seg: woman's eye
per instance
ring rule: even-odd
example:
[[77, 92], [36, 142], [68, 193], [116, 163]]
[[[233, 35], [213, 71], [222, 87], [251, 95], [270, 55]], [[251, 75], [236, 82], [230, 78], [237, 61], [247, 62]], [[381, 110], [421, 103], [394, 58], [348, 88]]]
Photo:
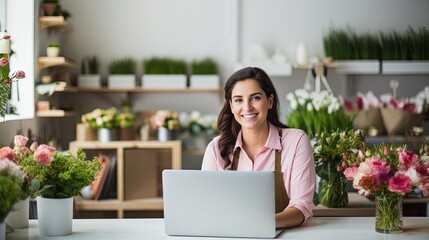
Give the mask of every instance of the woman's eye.
[[258, 101], [262, 98], [259, 96], [254, 96], [253, 98], [252, 96], [252, 101]]
[[240, 99], [235, 99], [234, 102], [236, 103], [240, 103], [244, 100]]

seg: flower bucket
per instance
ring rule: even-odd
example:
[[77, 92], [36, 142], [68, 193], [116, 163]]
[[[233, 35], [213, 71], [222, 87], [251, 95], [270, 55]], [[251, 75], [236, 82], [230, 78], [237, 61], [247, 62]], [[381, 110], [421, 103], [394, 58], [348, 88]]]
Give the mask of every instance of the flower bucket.
[[0, 240], [2, 240], [6, 239], [6, 223], [7, 222], [3, 221], [1, 222], [0, 223]]
[[159, 127], [158, 130], [158, 141], [163, 142], [169, 141], [174, 139], [175, 136], [174, 131], [172, 131], [167, 128], [163, 127]]
[[395, 196], [391, 196], [376, 196], [375, 199], [376, 210], [375, 229], [377, 232], [384, 233], [398, 233], [403, 232], [402, 205], [402, 197], [394, 195]]
[[384, 124], [386, 128], [388, 135], [407, 135], [412, 134], [412, 128], [415, 126], [421, 126], [422, 120], [421, 115], [410, 112], [402, 110], [391, 109], [387, 108], [382, 108], [381, 112]]
[[61, 236], [68, 235], [72, 233], [73, 207], [73, 197], [58, 199], [47, 198], [41, 197], [37, 197], [38, 226], [39, 232], [41, 236]]
[[134, 127], [128, 127], [124, 128], [119, 128], [119, 140], [124, 141], [131, 140], [135, 140], [135, 131]]
[[380, 108], [371, 108], [371, 109], [360, 111], [357, 114], [353, 122], [353, 127], [356, 129], [368, 129], [373, 128], [377, 130], [376, 135], [382, 135], [386, 133], [386, 129], [383, 120], [381, 113]]
[[346, 185], [346, 181], [345, 175], [341, 172], [337, 172], [335, 164], [327, 163], [323, 166], [325, 169], [324, 173], [321, 177], [319, 184], [318, 193], [318, 197], [321, 204], [326, 207], [333, 208], [339, 208], [344, 207], [348, 205], [348, 195]]
[[79, 141], [93, 141], [97, 140], [97, 134], [95, 129], [91, 128], [88, 127], [81, 123], [76, 125], [76, 140]]
[[113, 129], [101, 128], [97, 130], [97, 135], [98, 141], [103, 142], [108, 142], [117, 140], [117, 129]]
[[13, 209], [9, 214], [6, 219], [6, 221], [10, 227], [11, 226], [14, 229], [27, 228], [29, 224], [29, 197], [24, 200], [19, 201], [14, 205]]

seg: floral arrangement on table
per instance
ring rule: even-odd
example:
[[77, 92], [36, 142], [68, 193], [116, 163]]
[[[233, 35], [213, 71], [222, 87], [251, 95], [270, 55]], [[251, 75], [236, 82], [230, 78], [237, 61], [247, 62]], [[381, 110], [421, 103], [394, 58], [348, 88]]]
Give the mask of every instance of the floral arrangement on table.
[[29, 138], [19, 135], [15, 136], [15, 146], [13, 150], [13, 159], [32, 180], [32, 184], [35, 189], [39, 189], [35, 194], [47, 198], [66, 198], [81, 195], [80, 190], [84, 187], [92, 183], [98, 173], [101, 169], [101, 163], [95, 158], [92, 160], [86, 160], [86, 155], [80, 148], [74, 156], [70, 151], [64, 152], [58, 152], [54, 147], [43, 144], [39, 145], [37, 142], [33, 142], [29, 148], [26, 145]]
[[92, 111], [82, 115], [81, 118], [82, 123], [91, 128], [96, 129], [105, 128], [109, 129], [118, 128], [118, 123], [116, 118], [117, 116], [117, 109], [113, 107], [108, 109], [103, 109], [97, 108]]
[[115, 119], [119, 128], [127, 128], [134, 127], [135, 125], [136, 118], [135, 114], [128, 112], [124, 112], [116, 114]]
[[0, 209], [0, 223], [4, 222], [5, 219], [15, 204], [20, 200], [25, 199], [28, 195], [23, 191], [23, 187], [26, 183], [26, 175], [20, 168], [16, 163], [11, 160], [12, 156], [12, 152], [10, 148], [2, 148], [0, 151]]
[[321, 178], [319, 187], [318, 197], [321, 204], [327, 207], [344, 207], [348, 205], [348, 197], [346, 187], [346, 180], [342, 172], [344, 169], [343, 158], [344, 154], [359, 152], [365, 152], [366, 146], [364, 133], [360, 130], [338, 130], [330, 132], [325, 132], [317, 133], [314, 138], [315, 142], [313, 147], [314, 151], [315, 166], [317, 175]]
[[[15, 72], [10, 75], [9, 57], [10, 49], [10, 41], [11, 35], [5, 34], [0, 38], [0, 44], [6, 49], [0, 49], [0, 115], [5, 121], [5, 116], [7, 112], [7, 103], [11, 89], [11, 83], [21, 79], [25, 78], [25, 72], [20, 70]], [[1, 42], [6, 41], [8, 42], [5, 44], [1, 43]]]
[[345, 154], [343, 163], [344, 167], [344, 174], [348, 180], [352, 180], [354, 188], [359, 190], [359, 193], [366, 196], [370, 195], [375, 197], [376, 211], [376, 231], [381, 232], [401, 232], [403, 227], [402, 218], [402, 199], [404, 195], [416, 189], [420, 190], [424, 196], [429, 196], [429, 146], [426, 142], [421, 148], [418, 155], [408, 149], [406, 145], [402, 145], [398, 147], [383, 144], [375, 145], [373, 150], [367, 150], [364, 155], [363, 152]]
[[319, 92], [313, 91], [311, 92], [304, 89], [298, 89], [293, 92], [287, 94], [286, 98], [290, 103], [291, 110], [286, 119], [286, 122], [289, 127], [298, 128], [303, 130], [308, 134], [311, 139], [315, 134], [323, 131], [328, 132], [338, 129], [352, 129], [352, 117], [346, 114], [337, 97], [336, 97], [331, 93], [326, 90], [323, 90]]
[[191, 113], [183, 112], [182, 111], [179, 115], [179, 121], [181, 125], [181, 129], [187, 131], [192, 135], [197, 135], [204, 132], [210, 134], [208, 135], [212, 135], [216, 132], [217, 128], [217, 116], [212, 114], [208, 114], [204, 115], [201, 112], [197, 111], [192, 111]]
[[167, 110], [158, 110], [150, 119], [150, 125], [153, 127], [158, 128], [163, 127], [171, 131], [179, 130], [180, 125], [179, 122], [178, 113]]

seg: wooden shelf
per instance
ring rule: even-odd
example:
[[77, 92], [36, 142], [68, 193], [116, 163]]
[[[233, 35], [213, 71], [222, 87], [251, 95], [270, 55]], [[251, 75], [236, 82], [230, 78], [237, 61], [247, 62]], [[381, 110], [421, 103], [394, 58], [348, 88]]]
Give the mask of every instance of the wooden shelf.
[[96, 88], [90, 88], [70, 87], [69, 86], [60, 91], [62, 92], [75, 93], [77, 92], [82, 93], [82, 92], [93, 93], [164, 93], [162, 92], [169, 93], [202, 93], [206, 92], [213, 93], [220, 93], [221, 89], [194, 89], [190, 88], [182, 89], [147, 89], [139, 87], [133, 88], [128, 88], [114, 89], [106, 87]]
[[[109, 142], [89, 141], [74, 141], [70, 142], [69, 149], [74, 154], [79, 148], [97, 150], [107, 149], [116, 151], [117, 169], [116, 175], [117, 177], [117, 198], [106, 200], [85, 200], [81, 198], [77, 198], [76, 205], [78, 210], [94, 210], [98, 211], [109, 210], [117, 211], [119, 219], [124, 217], [124, 211], [129, 210], [143, 211], [148, 210], [163, 210], [163, 202], [162, 197], [156, 196], [139, 197], [135, 198], [135, 195], [127, 197], [127, 192], [134, 192], [133, 186], [137, 185], [140, 188], [148, 182], [154, 182], [149, 184], [153, 188], [154, 183], [157, 187], [159, 183], [159, 173], [155, 174], [152, 177], [148, 176], [143, 176], [138, 180], [144, 182], [128, 181], [126, 180], [130, 173], [127, 169], [133, 169], [128, 164], [139, 162], [139, 164], [145, 164], [146, 171], [150, 171], [153, 167], [155, 171], [159, 171], [164, 167], [153, 165], [155, 163], [162, 164], [165, 159], [165, 150], [169, 150], [167, 154], [171, 157], [168, 158], [169, 166], [173, 169], [181, 169], [181, 157], [182, 153], [181, 146], [181, 141], [178, 140], [174, 141], [161, 142], [157, 141], [113, 141]], [[145, 161], [140, 161], [141, 153], [136, 153], [129, 155], [130, 150], [143, 150], [154, 151], [157, 153], [151, 155], [153, 159], [145, 159]], [[137, 173], [141, 174], [141, 168]]]
[[61, 57], [52, 57], [42, 56], [38, 58], [38, 65], [39, 69], [40, 69], [57, 66], [69, 67], [73, 67], [75, 66], [75, 62], [71, 59], [65, 57], [59, 56]]
[[76, 116], [77, 114], [77, 112], [75, 111], [67, 111], [59, 109], [54, 109], [50, 110], [47, 110], [37, 111], [36, 114], [37, 117], [59, 117]]
[[71, 29], [70, 25], [65, 20], [63, 16], [43, 16], [39, 18], [39, 30], [41, 31], [45, 29], [47, 29], [55, 31], [59, 31], [63, 32], [70, 31]]

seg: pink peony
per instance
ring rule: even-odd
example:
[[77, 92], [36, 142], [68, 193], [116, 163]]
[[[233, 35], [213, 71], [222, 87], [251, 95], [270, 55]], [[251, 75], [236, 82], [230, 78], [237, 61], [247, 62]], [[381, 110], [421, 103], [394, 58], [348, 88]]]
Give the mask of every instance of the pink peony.
[[15, 146], [20, 147], [24, 147], [26, 144], [28, 140], [28, 138], [24, 136], [20, 135], [16, 135], [14, 138], [14, 142]]
[[38, 146], [37, 150], [41, 150], [45, 149], [52, 153], [55, 152], [56, 149], [54, 149], [56, 148], [45, 144], [42, 144]]
[[351, 180], [353, 180], [356, 175], [358, 171], [358, 168], [356, 167], [349, 167], [344, 170], [344, 174], [346, 178], [346, 179]]
[[7, 159], [11, 160], [13, 159], [13, 155], [12, 150], [10, 147], [4, 147], [0, 149], [0, 160]]
[[38, 149], [34, 154], [34, 159], [38, 164], [42, 165], [49, 166], [53, 160], [53, 157], [51, 152], [46, 148], [41, 148], [43, 149]]
[[398, 193], [402, 195], [411, 191], [412, 190], [412, 186], [410, 178], [404, 174], [396, 174], [395, 176], [391, 177], [388, 181], [388, 189], [389, 191]]
[[404, 148], [405, 149], [399, 150], [398, 155], [399, 153], [399, 162], [403, 165], [403, 169], [402, 170], [406, 171], [407, 169], [417, 162], [418, 162], [419, 158], [415, 153]]

